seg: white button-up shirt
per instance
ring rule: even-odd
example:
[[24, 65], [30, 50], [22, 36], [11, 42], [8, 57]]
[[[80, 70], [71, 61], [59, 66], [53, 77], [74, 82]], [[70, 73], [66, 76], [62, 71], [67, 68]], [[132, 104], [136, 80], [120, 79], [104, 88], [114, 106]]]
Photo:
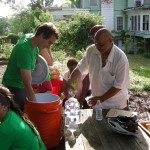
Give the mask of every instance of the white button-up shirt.
[[82, 75], [83, 74], [87, 74], [89, 73], [90, 82], [91, 84], [92, 96], [101, 96], [106, 93], [109, 89], [113, 87], [121, 89], [117, 94], [110, 98], [106, 100], [102, 103], [103, 108], [119, 108], [121, 109], [126, 107], [127, 105], [128, 94], [129, 82], [129, 65], [128, 60], [126, 56], [122, 50], [115, 45], [113, 43], [113, 46], [107, 60], [106, 64], [103, 68], [102, 65], [102, 60], [100, 52], [96, 49], [95, 45], [93, 44], [87, 48], [86, 52], [83, 58], [78, 64], [78, 68]]

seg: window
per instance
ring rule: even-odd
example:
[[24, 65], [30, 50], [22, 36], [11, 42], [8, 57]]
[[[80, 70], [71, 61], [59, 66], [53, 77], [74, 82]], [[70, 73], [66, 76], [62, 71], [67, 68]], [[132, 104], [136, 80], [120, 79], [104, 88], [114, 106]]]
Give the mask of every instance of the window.
[[148, 31], [149, 29], [149, 15], [143, 15], [143, 31]]
[[123, 30], [123, 16], [118, 16], [117, 19], [117, 31], [119, 31]]
[[138, 31], [140, 31], [140, 15], [138, 15]]
[[136, 32], [137, 28], [137, 16], [134, 16], [134, 29]]
[[141, 0], [136, 0], [135, 3], [136, 8], [137, 7], [141, 6]]
[[144, 0], [144, 5], [150, 5], [150, 0]]
[[97, 5], [97, 0], [90, 0], [90, 6], [97, 6], [98, 4]]
[[137, 25], [138, 20], [137, 16], [132, 16], [131, 19], [131, 30], [135, 31], [138, 30]]

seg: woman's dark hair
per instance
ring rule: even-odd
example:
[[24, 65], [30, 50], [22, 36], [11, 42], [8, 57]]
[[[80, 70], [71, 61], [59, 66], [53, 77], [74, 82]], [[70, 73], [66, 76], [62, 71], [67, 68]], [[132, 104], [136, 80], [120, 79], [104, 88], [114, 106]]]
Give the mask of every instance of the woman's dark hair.
[[44, 39], [48, 39], [49, 38], [53, 35], [55, 35], [56, 39], [60, 38], [59, 37], [59, 34], [57, 29], [55, 25], [52, 23], [45, 23], [39, 26], [37, 26], [37, 28], [35, 30], [35, 36], [39, 36], [42, 32], [44, 36]]
[[40, 147], [41, 145], [38, 132], [37, 131], [33, 124], [28, 118], [26, 114], [22, 111], [21, 110], [18, 105], [14, 102], [13, 97], [13, 93], [12, 95], [8, 88], [1, 86], [0, 87], [0, 101], [1, 105], [2, 105], [8, 108], [13, 111], [21, 117], [29, 126], [37, 137], [39, 142]]

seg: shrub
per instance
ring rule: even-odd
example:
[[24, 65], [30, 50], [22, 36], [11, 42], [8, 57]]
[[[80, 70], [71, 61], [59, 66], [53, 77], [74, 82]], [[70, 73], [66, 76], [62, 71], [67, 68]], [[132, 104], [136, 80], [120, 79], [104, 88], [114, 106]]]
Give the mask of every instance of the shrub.
[[76, 57], [75, 55], [76, 59], [81, 60], [83, 56], [83, 52], [79, 50], [76, 52]]
[[11, 53], [14, 45], [13, 45], [9, 43], [5, 43], [1, 45], [0, 46], [0, 51], [2, 58], [9, 59]]
[[19, 35], [12, 33], [7, 36], [8, 41], [10, 39], [11, 40], [11, 44], [16, 44], [19, 39], [20, 39]]
[[82, 48], [84, 49], [93, 42], [90, 40], [92, 39], [88, 38], [88, 33], [90, 29], [93, 25], [100, 24], [102, 24], [102, 20], [103, 18], [101, 16], [89, 13], [90, 12], [83, 12], [81, 13], [76, 13], [76, 14], [72, 16], [72, 21], [68, 23], [69, 22], [63, 21], [61, 21], [56, 24], [60, 32], [60, 37], [56, 44], [55, 43], [54, 49], [60, 49], [70, 53], [70, 55], [72, 54], [76, 54], [77, 51], [82, 49]]
[[138, 54], [142, 54], [146, 51], [144, 49], [146, 42], [144, 40], [139, 40], [141, 41], [137, 42]]
[[130, 46], [133, 45], [133, 41], [132, 37], [126, 37], [124, 40], [125, 48], [125, 52], [128, 53], [130, 52]]
[[143, 56], [150, 59], [150, 53], [144, 53]]

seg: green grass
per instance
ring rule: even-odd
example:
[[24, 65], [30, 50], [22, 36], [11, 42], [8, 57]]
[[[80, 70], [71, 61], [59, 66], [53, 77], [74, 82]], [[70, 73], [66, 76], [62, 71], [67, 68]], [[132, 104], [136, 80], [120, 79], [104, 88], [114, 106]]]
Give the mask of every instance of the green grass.
[[150, 59], [146, 58], [141, 55], [130, 55], [128, 54], [127, 56], [129, 61], [130, 69], [130, 76], [131, 90], [138, 91], [150, 91]]

